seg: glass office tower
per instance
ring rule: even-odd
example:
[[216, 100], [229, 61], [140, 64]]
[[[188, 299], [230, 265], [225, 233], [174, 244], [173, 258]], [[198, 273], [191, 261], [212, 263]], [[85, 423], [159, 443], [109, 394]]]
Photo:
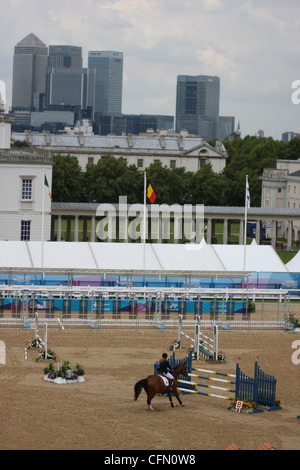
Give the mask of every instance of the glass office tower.
[[176, 131], [179, 132], [184, 128], [193, 134], [200, 135], [206, 139], [209, 140], [217, 137], [218, 129], [219, 108], [220, 94], [220, 78], [215, 76], [207, 76], [203, 75], [195, 76], [179, 75], [177, 79], [176, 112]]
[[48, 67], [51, 68], [51, 67], [58, 68], [82, 68], [82, 48], [77, 46], [63, 45], [49, 45]]
[[95, 113], [95, 121], [103, 113], [109, 113], [120, 114], [122, 111], [122, 96], [123, 74], [123, 53], [111, 51], [90, 51], [88, 55], [88, 68], [96, 70], [95, 93], [95, 105], [94, 109]]
[[37, 94], [45, 94], [46, 74], [48, 48], [38, 37], [31, 33], [18, 43], [14, 48], [13, 65], [12, 105], [12, 109], [19, 108], [31, 108], [34, 104], [34, 96]]
[[86, 109], [89, 106], [94, 107], [94, 84], [95, 72], [82, 67], [82, 47], [66, 45], [51, 45], [49, 49], [46, 88], [46, 105], [74, 106], [78, 106], [82, 109]]

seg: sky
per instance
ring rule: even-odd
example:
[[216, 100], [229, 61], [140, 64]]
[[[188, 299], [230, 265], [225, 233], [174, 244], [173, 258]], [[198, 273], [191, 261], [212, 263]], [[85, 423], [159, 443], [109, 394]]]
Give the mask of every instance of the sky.
[[177, 75], [211, 75], [220, 77], [220, 116], [235, 116], [236, 128], [239, 122], [242, 136], [255, 135], [260, 128], [265, 136], [280, 140], [283, 132], [288, 131], [300, 132], [300, 105], [292, 102], [292, 83], [300, 78], [300, 4], [298, 0], [185, 0], [1, 0], [0, 78], [6, 85], [6, 107], [11, 106], [12, 73], [14, 46], [31, 32], [40, 38], [47, 46], [60, 44], [81, 46], [83, 51], [83, 66], [87, 66], [88, 51], [95, 50], [123, 52], [124, 56], [122, 113], [127, 114], [162, 114], [175, 116], [176, 98]]

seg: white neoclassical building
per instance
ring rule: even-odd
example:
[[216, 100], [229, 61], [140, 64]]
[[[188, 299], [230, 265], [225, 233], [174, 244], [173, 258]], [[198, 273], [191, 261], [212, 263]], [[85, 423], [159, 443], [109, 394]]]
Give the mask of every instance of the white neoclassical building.
[[39, 151], [5, 150], [0, 150], [0, 240], [27, 241], [42, 241], [42, 235], [44, 240], [50, 240], [51, 224], [51, 201], [48, 189], [44, 183], [45, 174], [50, 188], [52, 180], [52, 157], [43, 154]]
[[[0, 240], [21, 241], [43, 241], [50, 240], [51, 228], [51, 205], [52, 159], [50, 152], [32, 149], [10, 149], [10, 123], [3, 116], [3, 109], [0, 109]], [[46, 176], [48, 187], [44, 185]]]
[[[262, 180], [262, 186], [261, 207], [269, 209], [300, 209], [300, 159], [296, 160], [278, 160], [276, 169], [270, 168], [264, 169]], [[292, 238], [296, 241], [300, 241], [300, 221], [295, 217], [293, 225], [293, 231]], [[282, 222], [280, 227], [278, 227], [279, 235], [286, 238], [288, 227], [288, 222]]]
[[206, 163], [210, 163], [214, 172], [219, 174], [225, 168], [228, 155], [222, 142], [217, 141], [215, 147], [210, 146], [202, 137], [189, 136], [184, 133], [175, 135], [160, 133], [145, 135], [105, 136], [80, 133], [74, 134], [64, 134], [36, 133], [28, 131], [23, 133], [13, 133], [11, 137], [15, 140], [26, 142], [31, 146], [49, 151], [53, 154], [76, 156], [83, 171], [88, 163], [97, 163], [102, 156], [109, 155], [125, 160], [128, 165], [134, 165], [143, 172], [151, 163], [160, 162], [168, 168], [184, 167], [188, 171], [196, 172]]

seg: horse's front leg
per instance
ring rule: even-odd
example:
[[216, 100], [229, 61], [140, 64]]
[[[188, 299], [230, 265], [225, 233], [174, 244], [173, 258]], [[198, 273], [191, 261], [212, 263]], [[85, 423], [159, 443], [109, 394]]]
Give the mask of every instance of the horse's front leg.
[[171, 394], [172, 392], [168, 390], [167, 394], [172, 408], [176, 407], [175, 406], [173, 402]]

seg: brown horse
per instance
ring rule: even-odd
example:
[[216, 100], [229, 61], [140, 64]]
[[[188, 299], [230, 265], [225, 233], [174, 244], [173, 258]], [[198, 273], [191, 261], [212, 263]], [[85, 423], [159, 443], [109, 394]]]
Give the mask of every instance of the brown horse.
[[173, 403], [171, 394], [173, 393], [181, 406], [184, 406], [178, 395], [177, 388], [177, 379], [180, 375], [187, 376], [188, 374], [185, 364], [181, 363], [171, 372], [174, 378], [173, 386], [171, 391], [168, 386], [165, 385], [163, 379], [158, 375], [153, 375], [149, 376], [145, 379], [141, 380], [135, 384], [134, 390], [135, 392], [135, 400], [137, 400], [143, 387], [147, 395], [147, 402], [149, 409], [153, 410], [154, 409], [151, 404], [152, 400], [157, 393], [163, 394], [167, 394], [170, 401], [171, 407], [175, 406]]

